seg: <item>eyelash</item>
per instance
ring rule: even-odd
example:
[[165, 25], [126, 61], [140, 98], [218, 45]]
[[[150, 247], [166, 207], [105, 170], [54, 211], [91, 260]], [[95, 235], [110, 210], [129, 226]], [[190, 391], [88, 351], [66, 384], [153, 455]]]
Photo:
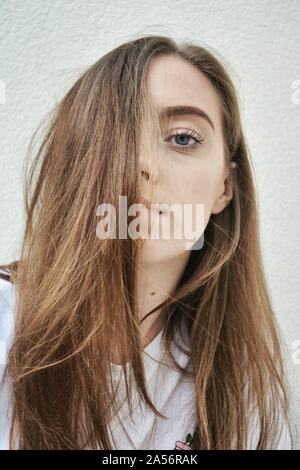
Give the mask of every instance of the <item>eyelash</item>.
[[169, 135], [166, 140], [167, 141], [171, 138], [179, 135], [181, 136], [185, 136], [192, 137], [196, 142], [197, 143], [181, 146], [183, 145], [176, 144], [172, 146], [181, 151], [187, 152], [195, 150], [195, 147], [204, 143], [205, 139], [193, 130], [190, 131], [178, 132], [177, 131], [174, 133]]

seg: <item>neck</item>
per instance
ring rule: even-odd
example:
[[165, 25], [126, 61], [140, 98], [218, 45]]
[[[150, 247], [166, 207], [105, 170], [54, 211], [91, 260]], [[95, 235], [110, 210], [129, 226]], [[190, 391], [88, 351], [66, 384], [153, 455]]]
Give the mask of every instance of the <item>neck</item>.
[[[140, 268], [137, 279], [139, 317], [140, 321], [154, 308], [170, 296], [174, 292], [186, 266], [191, 251], [186, 251], [176, 257], [166, 261], [151, 263], [143, 263]], [[161, 308], [148, 316], [141, 324], [141, 334], [144, 347], [153, 340], [165, 325], [166, 317], [160, 314], [162, 309]]]
[[[139, 318], [141, 322], [151, 310], [164, 301], [174, 292], [186, 266], [190, 253], [188, 250], [182, 254], [168, 261], [152, 263], [141, 263], [137, 278], [137, 298]], [[167, 319], [165, 314], [161, 316], [161, 308], [145, 318], [140, 327], [142, 346], [143, 350], [151, 342], [152, 342], [164, 327]], [[111, 361], [117, 365], [122, 365], [118, 349], [111, 352]]]

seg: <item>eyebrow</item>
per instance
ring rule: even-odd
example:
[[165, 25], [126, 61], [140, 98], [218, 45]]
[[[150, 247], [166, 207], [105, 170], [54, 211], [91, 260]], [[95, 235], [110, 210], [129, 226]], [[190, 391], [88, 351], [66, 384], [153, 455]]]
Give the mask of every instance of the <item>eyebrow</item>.
[[210, 125], [215, 132], [215, 128], [213, 123], [209, 116], [202, 110], [200, 108], [192, 106], [184, 105], [180, 105], [182, 106], [171, 106], [163, 108], [160, 110], [159, 114], [161, 118], [168, 118], [173, 116], [177, 116], [189, 114], [192, 115], [196, 115], [206, 120]]

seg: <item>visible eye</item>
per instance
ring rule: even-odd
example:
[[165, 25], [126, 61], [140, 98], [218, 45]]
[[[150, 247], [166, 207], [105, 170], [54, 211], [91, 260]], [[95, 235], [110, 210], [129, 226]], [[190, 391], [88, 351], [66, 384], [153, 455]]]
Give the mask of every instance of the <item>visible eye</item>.
[[[196, 150], [197, 146], [203, 144], [205, 140], [201, 135], [197, 133], [193, 130], [189, 131], [185, 130], [183, 131], [177, 131], [171, 134], [166, 138], [166, 142], [169, 142], [171, 138], [175, 137], [176, 141], [177, 141], [175, 145], [173, 143], [173, 147], [178, 150], [186, 152]], [[190, 139], [192, 139], [196, 142], [192, 144], [187, 144]]]

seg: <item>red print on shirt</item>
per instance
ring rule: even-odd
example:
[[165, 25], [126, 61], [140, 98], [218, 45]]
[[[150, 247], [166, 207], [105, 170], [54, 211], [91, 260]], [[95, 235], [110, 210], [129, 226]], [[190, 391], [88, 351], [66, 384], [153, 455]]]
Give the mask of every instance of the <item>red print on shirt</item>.
[[186, 442], [184, 443], [180, 441], [176, 441], [174, 450], [192, 450], [192, 446], [193, 436], [189, 433], [186, 438]]

